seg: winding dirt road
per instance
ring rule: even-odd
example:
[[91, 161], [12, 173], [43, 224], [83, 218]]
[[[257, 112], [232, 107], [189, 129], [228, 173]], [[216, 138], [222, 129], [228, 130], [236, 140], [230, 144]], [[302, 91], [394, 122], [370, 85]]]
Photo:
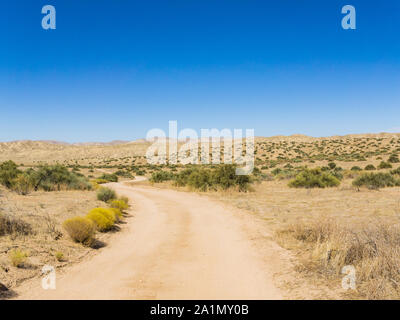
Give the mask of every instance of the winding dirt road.
[[85, 261], [67, 268], [57, 277], [57, 290], [42, 290], [39, 278], [16, 289], [18, 299], [282, 299], [282, 294], [273, 283], [273, 273], [265, 260], [265, 253], [255, 248], [248, 230], [243, 230], [243, 220], [247, 214], [240, 214], [217, 202], [196, 194], [136, 185], [128, 185], [121, 183], [110, 184], [121, 195], [128, 196], [133, 204], [132, 217], [127, 219], [127, 223], [111, 242], [96, 255]]

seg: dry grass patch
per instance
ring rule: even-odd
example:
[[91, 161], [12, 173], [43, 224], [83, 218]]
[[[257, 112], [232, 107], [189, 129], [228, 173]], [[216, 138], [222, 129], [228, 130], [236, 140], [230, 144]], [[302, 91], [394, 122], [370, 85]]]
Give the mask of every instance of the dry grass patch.
[[346, 224], [333, 218], [321, 218], [307, 223], [303, 221], [294, 224], [278, 232], [278, 237], [284, 238], [291, 237], [304, 244], [307, 252], [303, 254], [302, 261], [303, 266], [307, 271], [320, 274], [329, 279], [339, 279], [343, 277], [342, 270], [344, 266], [352, 265], [356, 271], [356, 291], [362, 297], [369, 299], [400, 299], [400, 224], [391, 224], [380, 221], [375, 224]]
[[[303, 189], [289, 188], [286, 181], [266, 181], [256, 185], [254, 192], [243, 194], [233, 192], [211, 193], [209, 195], [248, 212], [265, 221], [267, 230], [272, 232], [276, 241], [283, 247], [290, 250], [296, 256], [298, 276], [311, 283], [323, 281], [330, 289], [346, 298], [393, 299], [400, 299], [400, 292], [397, 286], [400, 282], [399, 274], [400, 266], [400, 187], [394, 187], [377, 190], [362, 189], [358, 192], [351, 179], [344, 179], [340, 187], [320, 189]], [[343, 275], [340, 269], [345, 265], [355, 265], [357, 281], [357, 291], [350, 294], [342, 289], [341, 282]]]

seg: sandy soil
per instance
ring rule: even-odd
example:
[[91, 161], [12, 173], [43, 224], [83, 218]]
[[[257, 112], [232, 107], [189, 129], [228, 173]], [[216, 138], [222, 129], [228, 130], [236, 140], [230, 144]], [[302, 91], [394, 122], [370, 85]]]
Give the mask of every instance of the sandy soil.
[[282, 292], [276, 287], [274, 277], [277, 270], [281, 271], [279, 247], [272, 242], [260, 250], [255, 244], [249, 225], [251, 217], [236, 210], [200, 195], [161, 189], [137, 185], [129, 186], [123, 183], [110, 184], [119, 194], [129, 196], [133, 205], [133, 217], [127, 219], [127, 224], [115, 240], [93, 257], [81, 263], [64, 269], [61, 274], [57, 274], [57, 290], [45, 290], [41, 288], [40, 279], [29, 281], [15, 290], [17, 299], [280, 299], [284, 297]]

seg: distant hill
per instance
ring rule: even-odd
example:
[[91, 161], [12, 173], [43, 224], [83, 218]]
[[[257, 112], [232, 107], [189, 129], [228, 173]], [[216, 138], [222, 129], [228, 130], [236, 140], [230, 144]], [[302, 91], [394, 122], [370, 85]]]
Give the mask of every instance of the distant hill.
[[[0, 161], [12, 160], [18, 163], [31, 164], [35, 164], [43, 162], [52, 163], [56, 162], [63, 163], [73, 163], [77, 161], [81, 164], [103, 164], [114, 159], [119, 159], [119, 163], [126, 163], [140, 156], [143, 160], [147, 149], [151, 143], [141, 139], [133, 141], [128, 141], [118, 140], [106, 142], [69, 143], [57, 141], [36, 141], [26, 140], [6, 142], [0, 142]], [[376, 134], [353, 134], [342, 136], [334, 136], [317, 138], [298, 134], [289, 136], [255, 137], [256, 145], [257, 155], [261, 154], [265, 157], [272, 159], [276, 158], [281, 151], [287, 151], [289, 141], [291, 149], [301, 149], [309, 154], [315, 152], [315, 144], [319, 144], [324, 141], [332, 143], [332, 148], [338, 152], [352, 152], [360, 147], [359, 140], [363, 140], [374, 139], [380, 145], [373, 148], [372, 144], [365, 144], [364, 149], [372, 150], [375, 148], [389, 146], [396, 149], [398, 146], [392, 143], [393, 138], [400, 139], [400, 133], [380, 133]], [[257, 145], [264, 146], [257, 149]], [[337, 140], [341, 143], [336, 145]], [[271, 144], [271, 147], [264, 147]], [[276, 152], [271, 152], [274, 148]]]

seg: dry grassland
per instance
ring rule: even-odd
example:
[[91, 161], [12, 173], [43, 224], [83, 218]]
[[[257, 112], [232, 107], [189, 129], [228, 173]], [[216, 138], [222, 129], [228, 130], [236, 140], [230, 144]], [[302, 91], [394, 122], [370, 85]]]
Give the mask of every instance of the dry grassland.
[[[313, 281], [323, 280], [335, 291], [341, 293], [343, 298], [368, 299], [400, 299], [400, 208], [400, 187], [382, 189], [378, 191], [363, 189], [358, 191], [350, 185], [350, 181], [345, 181], [339, 188], [319, 189], [295, 189], [287, 187], [287, 181], [267, 181], [255, 186], [254, 192], [243, 194], [227, 192], [211, 194], [217, 198], [236, 206], [264, 220], [273, 231], [275, 240], [282, 246], [292, 251], [297, 257], [297, 272]], [[341, 281], [344, 276], [341, 272], [344, 265], [353, 265], [356, 270], [356, 291], [342, 291]]]
[[[73, 242], [62, 228], [62, 222], [69, 218], [77, 216], [84, 216], [90, 209], [105, 205], [96, 199], [96, 193], [92, 191], [35, 192], [25, 196], [15, 194], [0, 187], [0, 214], [4, 217], [17, 221], [26, 226], [29, 230], [26, 234], [17, 228], [12, 234], [0, 236], [0, 283], [11, 289], [29, 278], [40, 276], [42, 266], [46, 264], [59, 268], [80, 261], [87, 255], [94, 254], [95, 250]], [[28, 255], [19, 268], [12, 264], [12, 254], [16, 249]], [[97, 233], [96, 237], [97, 241], [95, 247], [99, 248], [107, 244], [110, 234]]]

